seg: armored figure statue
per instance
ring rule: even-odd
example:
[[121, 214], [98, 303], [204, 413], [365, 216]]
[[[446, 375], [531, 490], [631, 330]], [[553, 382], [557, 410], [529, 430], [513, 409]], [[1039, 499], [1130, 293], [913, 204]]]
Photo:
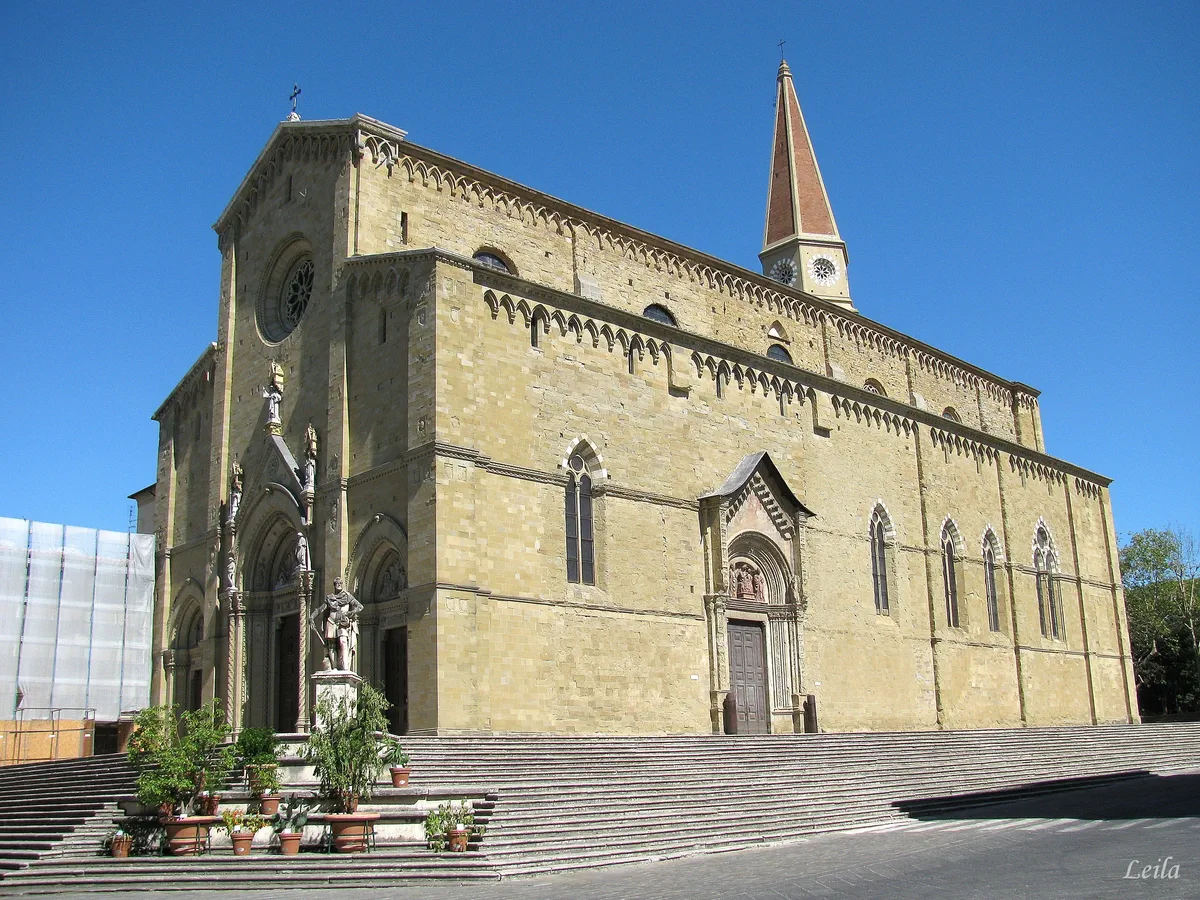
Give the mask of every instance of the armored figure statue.
[[314, 610], [311, 619], [312, 627], [321, 635], [325, 650], [324, 669], [329, 670], [352, 671], [359, 633], [358, 614], [364, 607], [349, 591], [345, 591], [341, 577], [336, 577], [333, 582], [334, 592], [326, 596], [324, 604]]

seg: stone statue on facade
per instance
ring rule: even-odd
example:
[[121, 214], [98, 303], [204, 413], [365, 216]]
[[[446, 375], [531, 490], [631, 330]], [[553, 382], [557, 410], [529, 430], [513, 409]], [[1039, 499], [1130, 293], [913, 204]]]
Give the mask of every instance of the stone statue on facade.
[[269, 381], [262, 395], [267, 401], [267, 417], [269, 425], [282, 425], [280, 414], [280, 407], [283, 396], [283, 387], [284, 373], [282, 367], [272, 359], [269, 366]]
[[313, 426], [310, 422], [305, 433], [305, 444], [303, 470], [303, 487], [307, 490], [313, 490], [315, 486], [318, 444], [317, 435]]
[[232, 524], [235, 520], [240, 506], [243, 489], [243, 469], [235, 459], [231, 466], [229, 495], [227, 507], [227, 521]]
[[236, 558], [233, 552], [231, 551], [226, 553], [222, 580], [223, 582], [223, 589], [228, 592], [233, 590], [235, 585], [236, 567]]
[[357, 648], [359, 630], [358, 615], [364, 606], [349, 592], [345, 591], [341, 577], [335, 577], [333, 583], [334, 592], [326, 596], [323, 606], [317, 607], [312, 613], [311, 624], [324, 641], [325, 658], [324, 665], [325, 670], [352, 671]]
[[301, 572], [308, 571], [311, 567], [311, 561], [308, 541], [304, 533], [298, 531], [294, 553], [295, 559], [295, 571], [297, 574]]

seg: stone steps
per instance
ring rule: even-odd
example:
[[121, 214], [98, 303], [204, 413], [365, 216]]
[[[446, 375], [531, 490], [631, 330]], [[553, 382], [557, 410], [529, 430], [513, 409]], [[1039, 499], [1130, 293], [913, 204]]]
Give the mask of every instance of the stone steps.
[[[910, 810], [931, 811], [999, 799], [1103, 783], [1139, 773], [1200, 769], [1200, 724], [841, 735], [586, 737], [489, 736], [404, 739], [414, 763], [412, 783], [394, 797], [485, 796], [482, 787], [463, 793], [463, 785], [489, 785], [479, 816], [489, 827], [470, 853], [435, 855], [412, 845], [382, 843], [375, 853], [349, 858], [307, 852], [296, 858], [264, 854], [234, 859], [227, 849], [199, 859], [150, 857], [121, 861], [96, 856], [99, 841], [116, 815], [115, 796], [131, 793], [132, 772], [106, 760], [103, 783], [88, 779], [86, 763], [60, 770], [42, 765], [42, 775], [62, 774], [53, 784], [30, 777], [24, 783], [38, 793], [15, 791], [20, 781], [0, 779], [0, 861], [5, 886], [24, 891], [68, 890], [72, 881], [86, 880], [90, 889], [247, 887], [269, 877], [272, 887], [369, 886], [408, 880], [497, 878], [756, 846], [797, 839], [810, 834], [905, 818]], [[39, 804], [46, 829], [55, 809], [62, 818], [61, 839], [49, 850], [26, 851], [6, 822], [30, 823]], [[129, 783], [102, 807], [107, 784]], [[53, 842], [47, 829], [23, 837], [40, 844]], [[9, 840], [15, 853], [42, 855], [40, 860], [8, 855]], [[410, 808], [395, 813], [410, 820], [420, 815]], [[311, 783], [283, 789], [311, 791]]]

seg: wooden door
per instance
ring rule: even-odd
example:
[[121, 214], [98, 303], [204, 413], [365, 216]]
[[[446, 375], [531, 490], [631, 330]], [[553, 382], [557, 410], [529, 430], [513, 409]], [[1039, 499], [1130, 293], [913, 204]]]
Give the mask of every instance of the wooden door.
[[390, 733], [402, 735], [407, 733], [408, 712], [407, 707], [407, 627], [385, 630], [384, 649], [384, 690], [386, 698], [392, 705], [387, 714]]
[[767, 733], [769, 718], [767, 703], [766, 669], [764, 631], [760, 624], [737, 622], [728, 623], [728, 632], [731, 693], [733, 697], [737, 734]]
[[276, 731], [282, 733], [291, 733], [295, 731], [299, 710], [299, 614], [294, 614], [282, 617], [277, 634], [276, 659]]

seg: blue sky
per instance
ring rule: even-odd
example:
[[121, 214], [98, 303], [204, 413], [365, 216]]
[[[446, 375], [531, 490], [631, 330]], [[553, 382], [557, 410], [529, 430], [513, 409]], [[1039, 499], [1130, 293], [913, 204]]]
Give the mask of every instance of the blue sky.
[[1117, 527], [1122, 533], [1176, 522], [1200, 533], [1197, 421], [1200, 211], [1200, 3], [858, 2], [521, 4], [297, 3], [283, 4], [3, 4], [0, 8], [0, 308], [3, 312], [0, 514], [124, 530], [130, 493], [154, 478], [156, 427], [148, 418], [215, 334], [219, 258], [211, 226], [301, 85], [305, 119], [367, 114], [408, 130], [410, 139], [623, 221], [754, 269], [762, 236], [778, 39], [785, 47], [850, 260], [851, 289], [862, 313], [1001, 375], [1040, 388], [1048, 452], [1112, 477]]

